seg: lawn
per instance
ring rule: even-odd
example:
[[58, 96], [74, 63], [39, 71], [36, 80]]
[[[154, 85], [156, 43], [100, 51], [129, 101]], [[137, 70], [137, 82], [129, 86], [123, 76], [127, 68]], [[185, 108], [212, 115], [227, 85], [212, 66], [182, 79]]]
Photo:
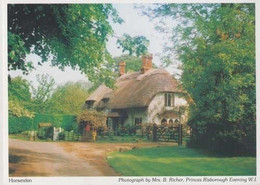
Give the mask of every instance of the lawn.
[[167, 147], [148, 148], [131, 150], [126, 152], [114, 152], [109, 154], [108, 159], [109, 164], [113, 167], [116, 171], [125, 176], [238, 176], [256, 176], [256, 157], [231, 157], [219, 156], [200, 150], [192, 149], [184, 147], [172, 146], [165, 146]]
[[147, 138], [145, 137], [143, 138], [135, 136], [111, 136], [107, 137], [109, 136], [101, 137], [103, 136], [99, 137], [98, 138], [96, 142], [101, 143], [107, 143], [105, 142], [114, 143], [129, 143], [144, 142], [148, 142]]

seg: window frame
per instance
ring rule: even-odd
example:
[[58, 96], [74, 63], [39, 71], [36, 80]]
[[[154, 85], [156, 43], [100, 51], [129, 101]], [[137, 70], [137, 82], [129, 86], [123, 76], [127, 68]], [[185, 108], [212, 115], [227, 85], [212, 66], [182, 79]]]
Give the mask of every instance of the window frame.
[[90, 109], [94, 107], [94, 105], [95, 101], [91, 101], [93, 100], [89, 101], [86, 101], [87, 107], [87, 109]]
[[136, 126], [142, 123], [142, 117], [135, 117], [135, 126]]
[[175, 94], [171, 92], [168, 92], [164, 93], [164, 106], [167, 107], [174, 107], [175, 105]]

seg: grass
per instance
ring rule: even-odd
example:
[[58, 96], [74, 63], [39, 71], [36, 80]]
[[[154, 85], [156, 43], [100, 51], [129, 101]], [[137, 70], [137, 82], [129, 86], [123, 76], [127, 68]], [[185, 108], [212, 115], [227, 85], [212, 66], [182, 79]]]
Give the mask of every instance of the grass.
[[256, 157], [231, 157], [219, 156], [200, 150], [193, 149], [182, 147], [165, 146], [165, 147], [150, 148], [138, 149], [125, 152], [114, 152], [109, 154], [108, 159], [109, 164], [113, 167], [116, 171], [125, 176], [239, 176], [256, 176]]
[[98, 137], [98, 140], [95, 142], [102, 143], [130, 143], [143, 142], [147, 142], [147, 139], [145, 137], [143, 138], [135, 136], [107, 136], [103, 137]]
[[[148, 142], [148, 141], [145, 137], [143, 138], [135, 136], [107, 136], [103, 137], [98, 137], [97, 143], [129, 143], [144, 142]], [[29, 141], [29, 136], [21, 134], [9, 134], [9, 138], [14, 139], [26, 140]], [[37, 139], [38, 142], [53, 142], [52, 140]], [[58, 140], [54, 142], [63, 142]], [[77, 142], [75, 141], [69, 141], [72, 142]]]
[[16, 139], [25, 140], [29, 140], [29, 137], [21, 134], [9, 134], [8, 137], [12, 139]]

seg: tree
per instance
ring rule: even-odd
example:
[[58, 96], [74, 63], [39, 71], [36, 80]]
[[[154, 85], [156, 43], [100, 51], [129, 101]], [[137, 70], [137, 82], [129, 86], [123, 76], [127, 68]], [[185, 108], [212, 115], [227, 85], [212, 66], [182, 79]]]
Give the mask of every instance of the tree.
[[30, 111], [25, 108], [24, 107], [19, 101], [15, 101], [11, 100], [8, 103], [8, 107], [9, 115], [10, 115], [18, 117], [27, 117], [31, 118], [34, 117], [34, 113]]
[[47, 113], [50, 108], [50, 99], [55, 87], [55, 82], [54, 78], [47, 74], [38, 75], [36, 76], [38, 84], [38, 85], [36, 88], [32, 86], [31, 85], [32, 91], [33, 106], [30, 108], [33, 108], [34, 111], [38, 113]]
[[[181, 63], [183, 72], [181, 79], [183, 85], [193, 98], [195, 104], [191, 106], [189, 123], [193, 133], [190, 144], [194, 146], [235, 154], [245, 153], [254, 155], [256, 148], [256, 89], [255, 84], [256, 80], [255, 71], [255, 4], [161, 4], [154, 7], [146, 13], [152, 13], [152, 17], [166, 17], [174, 20], [178, 23], [176, 27], [167, 29], [172, 31], [172, 42], [175, 46], [166, 49], [176, 52]], [[166, 31], [165, 27], [159, 27], [162, 32]]]
[[31, 99], [30, 84], [27, 80], [22, 78], [23, 77], [18, 76], [10, 80], [8, 86], [8, 94], [9, 100], [20, 101], [25, 102], [23, 103], [30, 102]]
[[89, 95], [88, 90], [90, 86], [90, 85], [85, 83], [79, 82], [75, 83], [69, 82], [64, 85], [58, 86], [53, 93], [51, 98], [50, 101], [51, 107], [50, 111], [53, 113], [66, 114], [71, 114], [75, 115], [79, 114], [82, 110], [84, 103]]
[[[40, 56], [42, 60], [39, 65], [51, 58], [52, 65], [57, 66], [62, 69], [69, 65], [72, 69], [79, 69], [82, 73], [86, 74], [93, 83], [100, 83], [104, 82], [109, 86], [113, 86], [114, 78], [114, 74], [103, 66], [113, 62], [111, 56], [105, 47], [109, 37], [113, 36], [113, 30], [110, 24], [109, 20], [120, 24], [124, 21], [118, 15], [116, 11], [111, 4], [8, 4], [8, 70], [21, 70], [26, 74], [34, 67], [32, 63], [26, 63], [25, 58], [26, 54], [30, 53], [34, 53]], [[118, 39], [119, 45], [132, 53], [136, 52], [139, 55], [147, 50], [147, 41], [144, 37], [138, 36], [133, 38], [129, 36]], [[129, 46], [123, 43], [134, 43]]]
[[[8, 7], [8, 32], [10, 35], [10, 41], [18, 41], [9, 43], [9, 51], [10, 55], [9, 60], [10, 68], [18, 69], [22, 69], [26, 72], [28, 68], [25, 64], [24, 57], [18, 52], [27, 53], [31, 52], [37, 54], [42, 57], [43, 62], [47, 61], [49, 54], [55, 55], [51, 62], [63, 69], [66, 66], [70, 66], [73, 68], [79, 67], [80, 70], [85, 70], [91, 66], [97, 66], [100, 62], [100, 61], [108, 59], [107, 52], [105, 46], [105, 42], [113, 32], [107, 18], [110, 17], [116, 22], [121, 23], [123, 20], [118, 17], [117, 13], [110, 4], [64, 4], [60, 5], [54, 4], [10, 4]], [[13, 48], [17, 43], [22, 43], [19, 45], [25, 49], [23, 50], [16, 50]], [[20, 62], [11, 57], [14, 55], [21, 56], [16, 58], [24, 60]]]
[[33, 117], [33, 111], [29, 111], [31, 110], [30, 107], [32, 103], [31, 99], [30, 84], [28, 81], [19, 76], [9, 80], [8, 85], [8, 98], [9, 96], [8, 103], [9, 107], [8, 105], [9, 114], [19, 117], [24, 116], [29, 117]]
[[77, 116], [77, 121], [79, 125], [80, 126], [84, 125], [88, 123], [90, 124], [96, 128], [101, 127], [106, 127], [106, 118], [107, 120], [105, 113], [96, 111], [97, 110], [86, 110], [84, 111], [80, 114]]
[[149, 53], [148, 52], [149, 40], [145, 39], [147, 38], [143, 36], [138, 36], [132, 37], [128, 34], [124, 34], [122, 38], [121, 38], [116, 42], [123, 48], [123, 52], [128, 51], [130, 56], [131, 55], [136, 54], [137, 57], [141, 56], [141, 55]]

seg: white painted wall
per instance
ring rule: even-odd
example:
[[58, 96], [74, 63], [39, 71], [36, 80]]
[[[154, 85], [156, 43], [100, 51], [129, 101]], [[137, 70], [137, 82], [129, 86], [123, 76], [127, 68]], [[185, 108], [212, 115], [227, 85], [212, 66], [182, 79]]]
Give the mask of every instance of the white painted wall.
[[175, 106], [183, 106], [188, 105], [187, 100], [186, 102], [185, 98], [182, 97], [181, 93], [175, 93]]
[[[124, 122], [125, 127], [127, 125], [134, 126], [135, 124], [135, 118], [142, 118], [142, 123], [152, 123], [161, 124], [161, 119], [157, 117], [157, 115], [160, 111], [161, 112], [166, 109], [167, 110], [172, 110], [177, 107], [179, 106], [183, 106], [187, 105], [187, 104], [186, 100], [182, 97], [180, 93], [175, 93], [174, 96], [174, 107], [165, 107], [164, 97], [164, 93], [159, 93], [153, 98], [148, 107], [149, 108], [132, 108], [127, 110], [127, 113], [128, 117]], [[174, 122], [175, 120], [175, 118], [171, 118], [173, 119]], [[166, 120], [169, 122], [170, 119]], [[182, 118], [183, 120], [185, 119], [183, 118]]]
[[147, 109], [145, 108], [130, 108], [132, 109], [128, 109], [127, 112], [128, 117], [124, 122], [125, 127], [127, 125], [134, 126], [135, 124], [135, 118], [142, 118], [142, 123], [147, 123]]
[[155, 96], [151, 102], [148, 107], [148, 123], [154, 123], [159, 124], [160, 122], [160, 121], [156, 116], [157, 113], [162, 111], [165, 106], [163, 105], [165, 104], [164, 99], [164, 93], [160, 93]]
[[[151, 102], [148, 107], [148, 117], [147, 119], [148, 123], [152, 123], [161, 124], [161, 121], [157, 116], [158, 113], [163, 111], [163, 109], [169, 110], [173, 110], [175, 108], [179, 106], [183, 106], [187, 105], [187, 101], [182, 97], [180, 93], [175, 93], [174, 96], [174, 107], [165, 107], [164, 93], [160, 93], [156, 95]], [[175, 121], [175, 120], [176, 119], [172, 120]], [[169, 121], [168, 119], [167, 121]]]

